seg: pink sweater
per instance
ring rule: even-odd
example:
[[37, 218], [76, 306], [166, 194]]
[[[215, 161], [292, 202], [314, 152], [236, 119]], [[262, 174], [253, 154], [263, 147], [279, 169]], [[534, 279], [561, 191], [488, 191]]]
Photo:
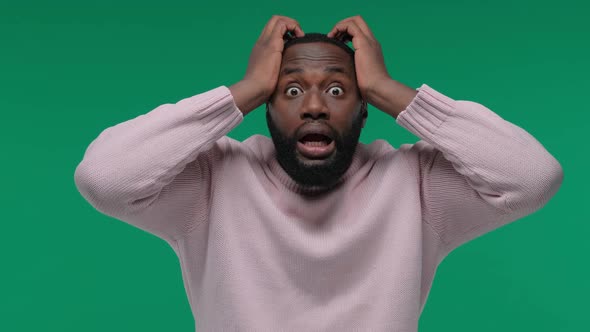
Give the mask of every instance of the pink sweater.
[[559, 162], [530, 134], [478, 103], [451, 99], [423, 83], [409, 106], [394, 121], [419, 137], [420, 141], [395, 148], [381, 138], [369, 144], [359, 143], [353, 162], [339, 186], [322, 195], [307, 195], [319, 188], [301, 188], [291, 179], [274, 158], [274, 144], [268, 136], [254, 135], [241, 142], [225, 136], [244, 119], [228, 88], [223, 86], [171, 103], [161, 105], [147, 113], [105, 129], [88, 147], [74, 174], [76, 186], [85, 199], [97, 210], [152, 234], [166, 241], [178, 255], [185, 287], [198, 331], [416, 331], [438, 265], [449, 252], [466, 242], [540, 209], [556, 192], [562, 183], [563, 173]]

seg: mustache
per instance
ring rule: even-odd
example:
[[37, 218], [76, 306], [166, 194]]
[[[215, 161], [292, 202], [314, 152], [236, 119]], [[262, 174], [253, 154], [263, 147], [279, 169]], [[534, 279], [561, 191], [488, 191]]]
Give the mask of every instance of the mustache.
[[296, 139], [296, 137], [299, 137], [299, 134], [303, 127], [307, 126], [308, 125], [319, 125], [323, 126], [328, 127], [331, 132], [331, 136], [335, 139], [340, 138], [339, 132], [335, 130], [328, 122], [324, 121], [318, 121], [312, 120], [314, 121], [307, 121], [300, 125], [296, 130], [292, 138], [290, 139]]

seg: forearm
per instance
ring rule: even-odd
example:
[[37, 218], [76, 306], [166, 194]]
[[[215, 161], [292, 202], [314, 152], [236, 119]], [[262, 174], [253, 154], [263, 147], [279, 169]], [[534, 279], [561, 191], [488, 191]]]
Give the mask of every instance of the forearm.
[[259, 106], [263, 104], [266, 100], [265, 94], [263, 92], [258, 86], [251, 82], [243, 80], [241, 80], [230, 86], [229, 88], [236, 104], [244, 116]]
[[183, 99], [175, 103], [162, 104], [149, 112], [105, 129], [90, 145], [85, 151], [83, 159], [75, 170], [75, 181], [79, 191], [97, 209], [114, 214], [124, 210], [126, 215], [131, 209], [139, 209], [149, 202], [148, 197], [157, 197], [159, 191], [166, 185], [202, 152], [210, 149], [214, 143], [234, 128], [242, 121], [242, 117], [233, 105], [231, 97], [225, 88], [220, 87]]
[[367, 96], [367, 102], [396, 119], [399, 114], [400, 113], [407, 108], [416, 95], [417, 91], [393, 79], [384, 79], [381, 83], [376, 84], [374, 88], [368, 91]]
[[397, 119], [396, 122], [436, 148], [441, 151], [446, 159], [453, 163], [454, 169], [466, 177], [473, 188], [488, 202], [505, 210], [530, 212], [542, 205], [555, 193], [561, 182], [563, 174], [560, 164], [535, 138], [523, 129], [505, 120], [483, 105], [472, 101], [455, 100], [423, 84], [417, 97]]

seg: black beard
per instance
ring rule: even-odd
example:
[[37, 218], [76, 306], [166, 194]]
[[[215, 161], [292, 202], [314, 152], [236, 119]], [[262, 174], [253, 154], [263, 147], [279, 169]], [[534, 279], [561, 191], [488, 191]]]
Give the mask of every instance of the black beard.
[[297, 158], [297, 153], [296, 149], [297, 141], [297, 137], [289, 137], [282, 134], [273, 121], [267, 109], [266, 114], [267, 125], [276, 149], [278, 162], [288, 175], [296, 182], [304, 186], [316, 186], [329, 187], [336, 184], [351, 164], [359, 139], [362, 128], [363, 117], [361, 111], [353, 123], [352, 128], [342, 135], [334, 132], [335, 150], [321, 165], [315, 165], [306, 164]]

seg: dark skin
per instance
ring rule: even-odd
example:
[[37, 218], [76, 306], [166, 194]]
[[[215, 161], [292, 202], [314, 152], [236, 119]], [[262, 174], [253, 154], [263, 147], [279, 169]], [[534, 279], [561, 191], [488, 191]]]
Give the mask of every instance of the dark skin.
[[[309, 121], [322, 121], [331, 127], [339, 134], [344, 132], [350, 128], [357, 113], [361, 112], [362, 101], [358, 90], [354, 68], [350, 56], [343, 50], [334, 45], [318, 42], [293, 45], [285, 51], [280, 71], [277, 87], [269, 102], [269, 109], [275, 123], [286, 135], [294, 135], [298, 127]], [[286, 70], [298, 69], [302, 71], [285, 74]], [[362, 126], [363, 128], [366, 121], [365, 117]], [[335, 71], [325, 71], [331, 68]]]
[[[327, 35], [328, 37], [351, 41], [355, 50], [355, 65], [357, 82], [362, 99], [395, 119], [407, 107], [416, 95], [417, 91], [390, 77], [387, 71], [380, 45], [362, 17], [358, 15], [344, 19], [337, 23]], [[241, 112], [245, 115], [266, 102], [275, 91], [281, 63], [284, 42], [283, 37], [287, 31], [291, 31], [297, 38], [305, 35], [297, 21], [289, 17], [274, 15], [266, 24], [250, 55], [247, 71], [244, 78], [229, 87], [236, 104]]]
[[[277, 158], [285, 170], [299, 183], [328, 184], [338, 177], [349, 164], [351, 152], [356, 145], [361, 128], [365, 125], [366, 117], [359, 116], [362, 100], [395, 118], [407, 107], [416, 95], [417, 91], [391, 78], [387, 72], [380, 45], [362, 17], [356, 16], [347, 18], [337, 23], [327, 35], [331, 38], [352, 42], [355, 51], [354, 68], [347, 53], [334, 45], [320, 42], [293, 45], [283, 52], [283, 36], [290, 30], [297, 38], [305, 35], [297, 21], [288, 17], [275, 15], [266, 24], [251, 53], [246, 74], [242, 80], [229, 87], [235, 102], [241, 112], [245, 115], [265, 102], [270, 103], [267, 119], [277, 150]], [[307, 121], [319, 121], [331, 127], [336, 141], [336, 151], [324, 160], [309, 160], [298, 154], [293, 148], [298, 128]], [[282, 72], [286, 66], [300, 66], [303, 72], [287, 75]], [[343, 73], [322, 73], [326, 66], [343, 66]], [[286, 95], [286, 88], [295, 95]], [[340, 83], [343, 94], [338, 88]]]

